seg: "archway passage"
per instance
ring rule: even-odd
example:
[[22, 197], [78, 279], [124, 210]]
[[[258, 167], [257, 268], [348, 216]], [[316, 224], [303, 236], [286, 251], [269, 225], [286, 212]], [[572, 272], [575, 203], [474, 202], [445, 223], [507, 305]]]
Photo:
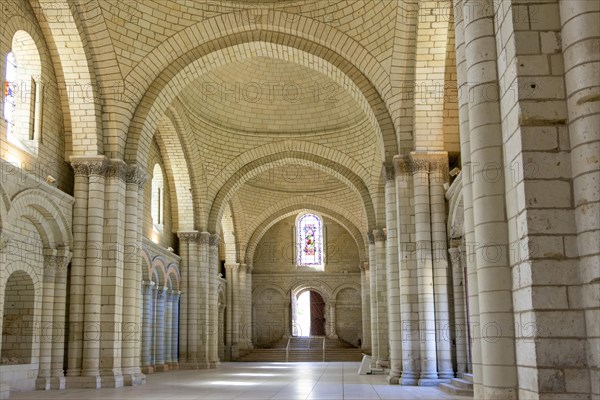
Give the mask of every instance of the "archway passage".
[[303, 337], [314, 336], [325, 336], [325, 303], [322, 296], [317, 291], [306, 291], [297, 296], [295, 311], [293, 314], [293, 336]]
[[310, 291], [310, 319], [311, 323], [310, 328], [310, 336], [325, 336], [325, 303], [321, 295], [314, 291]]
[[2, 365], [17, 364], [27, 364], [31, 363], [33, 341], [34, 307], [34, 285], [29, 275], [22, 271], [16, 271], [9, 278], [6, 285], [6, 289], [4, 297], [4, 304], [2, 330], [2, 349], [0, 358]]

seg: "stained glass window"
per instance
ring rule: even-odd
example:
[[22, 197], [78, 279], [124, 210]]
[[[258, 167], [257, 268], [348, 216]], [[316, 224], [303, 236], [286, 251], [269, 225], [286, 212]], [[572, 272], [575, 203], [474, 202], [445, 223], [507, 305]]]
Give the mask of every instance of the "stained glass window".
[[7, 137], [13, 134], [15, 129], [16, 99], [16, 87], [15, 87], [17, 79], [17, 65], [16, 58], [13, 52], [9, 52], [6, 59], [6, 72], [4, 86], [4, 107], [3, 116], [7, 123]]
[[323, 227], [321, 218], [313, 214], [304, 214], [297, 220], [297, 264], [300, 266], [308, 266], [322, 269], [324, 267], [323, 252]]

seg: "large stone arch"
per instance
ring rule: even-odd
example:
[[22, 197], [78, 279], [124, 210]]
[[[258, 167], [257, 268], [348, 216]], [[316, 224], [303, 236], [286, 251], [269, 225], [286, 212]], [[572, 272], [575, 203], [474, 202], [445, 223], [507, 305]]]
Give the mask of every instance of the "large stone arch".
[[235, 192], [243, 183], [272, 167], [289, 163], [297, 163], [321, 170], [335, 177], [347, 185], [359, 195], [366, 214], [368, 225], [370, 229], [376, 225], [376, 215], [368, 188], [361, 178], [351, 169], [324, 157], [311, 153], [286, 150], [256, 159], [240, 167], [226, 168], [229, 170], [234, 171], [220, 188], [213, 201], [211, 211], [209, 215], [208, 226], [209, 231], [214, 232], [221, 217], [225, 206]]
[[173, 122], [173, 114], [168, 112], [159, 124], [155, 138], [161, 153], [170, 190], [172, 208], [171, 212], [172, 220], [172, 227], [173, 231], [189, 231], [193, 230], [194, 220], [189, 218], [185, 218], [186, 215], [197, 215], [194, 208], [193, 194], [191, 180], [189, 172], [188, 160], [181, 144], [180, 136], [180, 132]]
[[354, 240], [357, 246], [360, 260], [364, 262], [367, 258], [366, 251], [366, 239], [352, 221], [346, 217], [344, 212], [335, 211], [336, 207], [326, 202], [312, 201], [304, 198], [300, 198], [278, 204], [267, 210], [257, 219], [261, 223], [255, 227], [253, 225], [250, 229], [251, 235], [247, 243], [244, 255], [246, 262], [252, 262], [257, 247], [265, 233], [274, 225], [280, 221], [292, 215], [297, 214], [302, 211], [316, 211], [333, 220], [338, 223], [350, 233]]
[[329, 285], [323, 281], [315, 279], [308, 281], [301, 279], [299, 280], [295, 280], [291, 285], [289, 289], [289, 293], [293, 296], [298, 297], [302, 293], [309, 290], [314, 291], [320, 294], [325, 302], [329, 302], [333, 297], [333, 291]]
[[66, 135], [72, 135], [72, 154], [78, 156], [103, 154], [104, 146], [102, 115], [98, 84], [93, 66], [90, 62], [91, 58], [86, 39], [82, 37], [83, 28], [79, 14], [75, 11], [76, 5], [70, 1], [40, 0], [30, 0], [45, 37], [53, 42], [50, 51], [55, 67], [55, 71], [63, 110], [69, 110], [63, 112]]
[[66, 246], [70, 248], [72, 245], [73, 238], [69, 223], [59, 208], [48, 194], [44, 191], [40, 189], [27, 189], [14, 196], [11, 202], [11, 207], [8, 212], [7, 219], [7, 225], [14, 225], [17, 220], [22, 217], [30, 221], [35, 227], [43, 241], [46, 248], [54, 248], [58, 246]]
[[[185, 85], [185, 79], [178, 83], [178, 76], [189, 79], [204, 69], [211, 67], [205, 58], [212, 53], [235, 46], [255, 42], [263, 42], [284, 45], [292, 49], [310, 54], [323, 62], [331, 64], [351, 80], [368, 103], [376, 121], [376, 130], [380, 132], [383, 157], [389, 161], [398, 153], [398, 149], [394, 125], [383, 96], [389, 97], [391, 89], [387, 75], [379, 63], [361, 46], [351, 38], [323, 24], [322, 28], [337, 40], [328, 42], [309, 33], [315, 29], [297, 25], [297, 31], [271, 25], [267, 30], [263, 25], [250, 24], [241, 28], [219, 31], [217, 35], [209, 33], [211, 29], [210, 21], [224, 27], [236, 26], [230, 21], [234, 16], [228, 15], [214, 18], [185, 29], [163, 43], [144, 59], [126, 79], [125, 86], [129, 91], [126, 96], [133, 102], [139, 104], [128, 130], [127, 147], [125, 155], [126, 160], [137, 160], [143, 164], [147, 145], [157, 122], [166, 108]], [[195, 41], [190, 41], [189, 37], [204, 37], [206, 41], [197, 46]], [[300, 17], [298, 23], [320, 24], [315, 21]], [[150, 88], [147, 83], [149, 74], [157, 77]], [[185, 44], [173, 46], [172, 39]], [[358, 65], [354, 65], [350, 60], [357, 60]], [[297, 61], [299, 57], [293, 57], [290, 61]], [[244, 56], [252, 56], [251, 51]], [[282, 52], [278, 56], [287, 54]]]

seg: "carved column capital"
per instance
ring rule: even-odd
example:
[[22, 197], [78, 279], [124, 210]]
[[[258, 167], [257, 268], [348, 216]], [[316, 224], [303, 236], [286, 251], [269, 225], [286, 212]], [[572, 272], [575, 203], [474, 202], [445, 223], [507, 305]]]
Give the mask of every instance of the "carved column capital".
[[217, 234], [211, 234], [209, 240], [209, 246], [214, 247], [218, 246], [220, 243], [221, 239], [219, 235]]
[[211, 234], [208, 232], [201, 232], [200, 235], [199, 239], [199, 243], [202, 245], [209, 245], [210, 243]]
[[412, 169], [410, 157], [408, 156], [395, 156], [393, 160], [393, 168], [394, 166], [396, 176], [404, 175], [408, 175], [412, 173]]
[[72, 156], [70, 159], [71, 165], [75, 173], [75, 176], [97, 176], [106, 177], [109, 167], [109, 163], [108, 159], [104, 156], [78, 157]]
[[140, 188], [144, 186], [148, 178], [146, 172], [142, 168], [137, 165], [131, 165], [127, 167], [126, 174], [126, 183], [137, 184]]
[[374, 244], [375, 242], [374, 234], [371, 232], [367, 232], [367, 236], [369, 244]]
[[127, 182], [127, 178], [128, 166], [124, 161], [115, 159], [111, 159], [108, 165], [106, 174], [107, 178], [117, 179], [123, 182]]
[[177, 234], [180, 241], [187, 243], [197, 241], [199, 236], [199, 233], [195, 231], [191, 231], [189, 232], [178, 232]]
[[394, 167], [393, 164], [391, 164], [385, 163], [382, 168], [382, 174], [383, 178], [387, 181], [392, 181], [394, 180], [396, 176], [396, 172]]
[[383, 229], [377, 229], [373, 230], [373, 232], [374, 242], [381, 241], [385, 241], [387, 237], [387, 234], [385, 230]]
[[3, 252], [8, 246], [11, 240], [11, 238], [6, 231], [0, 230], [0, 252]]
[[430, 169], [430, 160], [428, 154], [424, 153], [418, 153], [414, 152], [410, 154], [410, 160], [411, 170], [413, 174], [420, 172], [428, 173]]

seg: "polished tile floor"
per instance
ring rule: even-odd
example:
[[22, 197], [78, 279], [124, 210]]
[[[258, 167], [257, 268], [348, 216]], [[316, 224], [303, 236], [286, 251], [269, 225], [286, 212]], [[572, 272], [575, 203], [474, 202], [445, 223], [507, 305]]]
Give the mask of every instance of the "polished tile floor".
[[314, 363], [223, 363], [218, 369], [208, 370], [190, 370], [148, 375], [146, 385], [113, 389], [85, 390], [73, 389], [61, 391], [11, 393], [11, 399], [131, 399], [224, 400], [230, 399], [249, 400], [282, 400], [311, 399], [318, 400], [358, 399], [365, 400], [388, 399], [400, 400], [405, 399], [470, 399], [466, 397], [456, 397], [450, 396], [432, 387], [407, 387], [387, 385], [384, 375], [357, 375], [359, 362], [343, 362]]

